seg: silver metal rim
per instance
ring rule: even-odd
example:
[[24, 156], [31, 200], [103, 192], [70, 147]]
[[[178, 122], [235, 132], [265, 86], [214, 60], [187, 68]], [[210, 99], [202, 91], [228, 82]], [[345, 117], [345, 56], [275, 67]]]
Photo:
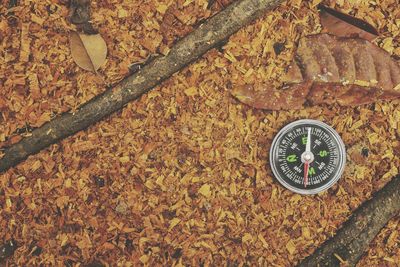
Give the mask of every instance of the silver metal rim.
[[[310, 195], [319, 193], [328, 189], [334, 185], [338, 181], [342, 175], [345, 167], [346, 159], [346, 151], [345, 146], [341, 138], [337, 132], [330, 126], [323, 122], [317, 120], [307, 119], [302, 119], [290, 123], [281, 129], [275, 137], [272, 143], [269, 156], [270, 160], [270, 165], [273, 173], [276, 179], [285, 187], [293, 192], [305, 195]], [[274, 163], [277, 159], [276, 157], [278, 149], [278, 143], [281, 137], [292, 128], [303, 124], [310, 124], [319, 126], [324, 129], [331, 133], [334, 139], [337, 143], [339, 147], [339, 155], [338, 170], [334, 177], [331, 180], [331, 181], [323, 186], [313, 189], [300, 189], [293, 186], [287, 183], [280, 175]]]

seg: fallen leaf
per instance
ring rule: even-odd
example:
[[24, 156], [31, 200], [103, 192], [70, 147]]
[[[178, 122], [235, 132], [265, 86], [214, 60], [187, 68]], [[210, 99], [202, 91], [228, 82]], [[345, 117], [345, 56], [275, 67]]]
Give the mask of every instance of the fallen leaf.
[[107, 48], [106, 44], [104, 40], [100, 34], [88, 35], [75, 32], [70, 32], [70, 40], [71, 54], [73, 58], [77, 65], [86, 70], [96, 72], [104, 63], [106, 59], [107, 53]]
[[389, 100], [400, 98], [400, 91], [396, 90], [400, 83], [400, 66], [397, 61], [392, 58], [388, 52], [368, 41], [358, 38], [339, 37], [324, 33], [303, 37], [300, 41], [296, 52], [295, 59], [289, 67], [285, 80], [285, 84], [281, 90], [273, 89], [272, 85], [257, 83], [253, 86], [247, 85], [236, 87], [230, 92], [240, 101], [253, 107], [272, 110], [291, 109], [302, 109], [305, 104], [316, 105], [337, 103], [342, 106], [354, 106], [371, 103], [380, 100]]
[[92, 1], [86, 0], [71, 0], [70, 3], [70, 13], [71, 11], [70, 17], [70, 21], [74, 24], [82, 24], [87, 23], [90, 19], [90, 2]]
[[340, 12], [336, 10], [323, 5], [319, 5], [320, 12], [320, 16], [321, 24], [326, 31], [337, 36], [346, 37], [359, 37], [371, 41], [378, 36], [378, 31], [370, 24], [365, 21], [349, 15]]

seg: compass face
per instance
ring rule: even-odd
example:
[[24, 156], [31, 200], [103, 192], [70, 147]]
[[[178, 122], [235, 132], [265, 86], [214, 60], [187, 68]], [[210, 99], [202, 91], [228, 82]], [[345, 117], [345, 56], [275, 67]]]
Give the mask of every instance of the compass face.
[[316, 194], [329, 188], [339, 179], [343, 172], [345, 164], [346, 154], [344, 145], [338, 133], [332, 128], [326, 124], [315, 120], [299, 120], [285, 126], [277, 135], [274, 140], [270, 152], [270, 162], [274, 175], [283, 186], [294, 192], [302, 194]]

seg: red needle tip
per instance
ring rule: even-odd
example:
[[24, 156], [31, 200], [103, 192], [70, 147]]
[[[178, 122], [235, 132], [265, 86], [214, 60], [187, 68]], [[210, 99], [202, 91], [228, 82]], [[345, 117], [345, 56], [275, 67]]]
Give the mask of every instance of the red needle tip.
[[308, 182], [308, 176], [309, 166], [309, 162], [305, 162], [304, 165], [304, 186], [306, 189]]

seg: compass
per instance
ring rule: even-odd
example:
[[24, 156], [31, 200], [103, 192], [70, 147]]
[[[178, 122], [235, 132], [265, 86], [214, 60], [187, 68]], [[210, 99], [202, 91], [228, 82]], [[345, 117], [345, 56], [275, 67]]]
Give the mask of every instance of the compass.
[[274, 139], [270, 151], [270, 163], [274, 175], [281, 184], [288, 189], [294, 192], [302, 194], [315, 194], [328, 189], [341, 177], [345, 166], [346, 156], [345, 146], [338, 133], [330, 126], [320, 121], [307, 119], [303, 119], [290, 123], [281, 129]]

